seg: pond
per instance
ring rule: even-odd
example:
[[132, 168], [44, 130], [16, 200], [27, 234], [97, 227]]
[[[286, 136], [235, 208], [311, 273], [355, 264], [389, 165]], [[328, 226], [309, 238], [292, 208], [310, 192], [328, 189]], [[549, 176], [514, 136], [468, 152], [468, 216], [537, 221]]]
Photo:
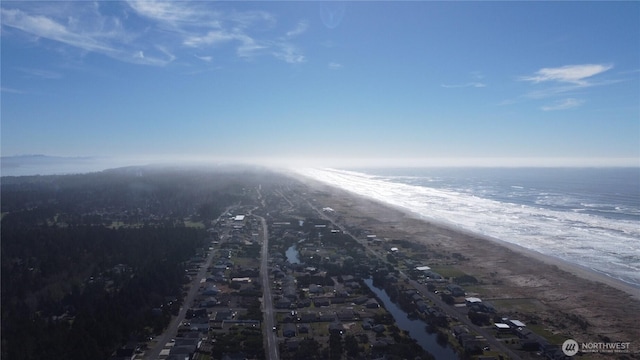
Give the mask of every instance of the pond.
[[288, 262], [292, 264], [300, 264], [301, 262], [299, 258], [299, 253], [295, 245], [293, 245], [287, 249], [285, 253]]
[[430, 353], [437, 359], [459, 359], [458, 354], [452, 348], [447, 345], [443, 346], [437, 343], [437, 333], [431, 334], [426, 332], [427, 323], [420, 319], [409, 319], [407, 313], [394, 303], [391, 300], [384, 289], [379, 289], [373, 285], [373, 280], [370, 278], [364, 280], [365, 284], [370, 288], [384, 305], [386, 309], [394, 318], [398, 327], [402, 330], [406, 330], [412, 338], [416, 340], [419, 345], [426, 351]]

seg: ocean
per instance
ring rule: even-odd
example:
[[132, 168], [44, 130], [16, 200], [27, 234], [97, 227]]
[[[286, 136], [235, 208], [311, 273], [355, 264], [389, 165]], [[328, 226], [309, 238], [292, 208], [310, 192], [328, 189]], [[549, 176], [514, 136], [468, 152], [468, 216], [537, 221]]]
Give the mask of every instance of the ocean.
[[299, 173], [339, 188], [408, 210], [427, 220], [514, 244], [579, 265], [621, 280], [640, 289], [640, 168], [411, 168], [407, 169], [303, 169]]

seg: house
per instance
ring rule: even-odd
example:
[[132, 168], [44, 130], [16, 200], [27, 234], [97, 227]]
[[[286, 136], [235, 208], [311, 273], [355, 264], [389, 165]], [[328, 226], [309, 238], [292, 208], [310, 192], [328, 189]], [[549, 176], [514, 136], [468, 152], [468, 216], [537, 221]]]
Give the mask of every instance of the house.
[[190, 324], [190, 330], [194, 331], [205, 332], [205, 333], [209, 331], [209, 321], [208, 317], [199, 317], [191, 319]]
[[444, 280], [443, 278], [440, 274], [436, 272], [431, 270], [426, 270], [428, 271], [424, 271], [424, 275], [427, 280], [439, 281], [443, 281]]
[[535, 336], [535, 333], [534, 333], [530, 330], [529, 329], [520, 327], [521, 328], [513, 328], [512, 331], [521, 339], [526, 339], [531, 338]]
[[336, 316], [332, 313], [320, 313], [320, 315], [318, 317], [318, 321], [323, 322], [331, 322], [336, 320]]
[[355, 277], [352, 275], [343, 275], [339, 277], [342, 279], [342, 282], [346, 283], [348, 282], [355, 281]]
[[345, 309], [337, 312], [337, 316], [339, 320], [344, 321], [348, 321], [353, 320], [357, 317], [352, 309]]
[[366, 307], [371, 309], [378, 308], [379, 308], [379, 304], [376, 300], [372, 298], [367, 301], [365, 305]]
[[307, 324], [299, 324], [298, 327], [298, 333], [303, 334], [308, 334], [310, 331], [310, 326]]
[[288, 309], [291, 307], [292, 301], [287, 298], [281, 298], [274, 304], [275, 308], [280, 309]]
[[372, 330], [375, 332], [379, 334], [384, 332], [386, 330], [385, 326], [381, 324], [378, 324], [374, 326], [373, 325]]
[[314, 322], [318, 321], [318, 315], [315, 313], [308, 312], [306, 313], [301, 314], [300, 318], [300, 322], [307, 323]]
[[344, 285], [346, 288], [353, 289], [359, 289], [361, 286], [358, 282], [354, 281], [348, 281], [350, 282], [345, 282]]
[[446, 289], [450, 292], [452, 296], [456, 297], [465, 296], [466, 293], [465, 293], [464, 289], [459, 286], [459, 285], [454, 284], [450, 284], [446, 286]]
[[458, 339], [461, 335], [470, 333], [467, 327], [463, 325], [457, 325], [452, 328], [453, 335]]
[[225, 320], [230, 320], [233, 318], [233, 314], [232, 311], [228, 310], [222, 310], [215, 313], [214, 321], [219, 322], [221, 322]]
[[214, 296], [218, 294], [219, 292], [219, 291], [215, 285], [208, 285], [202, 293], [203, 295]]
[[361, 296], [353, 300], [353, 303], [357, 305], [361, 305], [365, 303], [369, 300], [369, 297], [365, 296]]
[[296, 336], [296, 326], [293, 324], [289, 323], [285, 323], [283, 326], [283, 328], [282, 332], [284, 337], [292, 337]]
[[208, 316], [207, 310], [202, 308], [198, 309], [188, 309], [186, 314], [186, 318], [189, 319], [189, 318], [206, 317]]
[[208, 298], [202, 301], [200, 305], [201, 307], [206, 308], [215, 306], [218, 304], [218, 300], [216, 298], [212, 297], [208, 297]]
[[510, 320], [509, 322], [511, 325], [511, 327], [518, 328], [522, 328], [526, 326], [524, 323], [518, 320]]
[[489, 313], [495, 313], [496, 311], [492, 304], [488, 302], [477, 302], [473, 303], [467, 303], [467, 306], [470, 310], [478, 312]]
[[344, 329], [343, 325], [339, 322], [332, 322], [329, 326], [329, 332], [332, 334], [339, 334], [339, 335], [343, 334], [344, 330]]
[[421, 300], [420, 300], [415, 303], [417, 310], [423, 313], [424, 313], [428, 310], [429, 306], [428, 305], [425, 301]]
[[313, 299], [313, 302], [315, 307], [330, 306], [331, 302], [329, 298], [323, 297], [319, 297], [321, 298], [317, 298]]

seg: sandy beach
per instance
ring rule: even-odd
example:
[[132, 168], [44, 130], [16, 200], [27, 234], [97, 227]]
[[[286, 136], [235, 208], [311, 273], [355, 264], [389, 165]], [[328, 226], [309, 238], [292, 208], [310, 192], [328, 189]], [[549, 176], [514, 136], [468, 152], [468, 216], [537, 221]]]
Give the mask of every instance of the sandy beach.
[[[499, 313], [519, 314], [522, 319], [542, 325], [547, 333], [556, 334], [560, 337], [572, 338], [580, 342], [601, 342], [614, 341], [631, 342], [631, 349], [634, 353], [640, 350], [640, 289], [600, 273], [499, 240], [491, 239], [437, 224], [431, 223], [406, 210], [396, 208], [308, 179], [300, 179], [310, 186], [309, 193], [317, 205], [333, 208], [339, 222], [347, 227], [362, 229], [388, 241], [401, 239], [423, 243], [433, 254], [444, 254], [444, 257], [425, 259], [429, 266], [449, 266], [479, 279], [482, 285], [473, 288], [477, 296], [495, 303]], [[453, 261], [450, 255], [455, 253], [462, 254], [465, 259]]]

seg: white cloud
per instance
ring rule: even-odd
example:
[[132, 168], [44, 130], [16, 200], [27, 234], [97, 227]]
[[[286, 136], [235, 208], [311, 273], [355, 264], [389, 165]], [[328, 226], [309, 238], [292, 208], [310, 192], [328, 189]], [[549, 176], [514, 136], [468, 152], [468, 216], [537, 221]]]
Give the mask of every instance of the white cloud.
[[161, 50], [162, 56], [147, 56], [140, 50], [133, 50], [129, 42], [133, 36], [125, 32], [119, 19], [105, 17], [87, 10], [86, 8], [78, 10], [85, 17], [74, 17], [61, 15], [59, 19], [47, 14], [32, 14], [19, 9], [9, 9], [1, 8], [2, 25], [17, 29], [36, 37], [46, 39], [76, 48], [84, 52], [93, 52], [102, 54], [121, 61], [151, 65], [165, 65], [171, 62], [175, 57], [168, 52]]
[[552, 81], [563, 83], [568, 83], [580, 86], [587, 86], [591, 84], [586, 80], [591, 77], [607, 71], [613, 67], [612, 65], [598, 64], [584, 64], [582, 65], [570, 65], [554, 68], [543, 68], [537, 71], [534, 75], [521, 77], [520, 80], [538, 83]]
[[334, 62], [330, 62], [328, 65], [329, 69], [335, 70], [342, 69], [343, 67], [343, 65], [339, 63]]
[[0, 9], [2, 22], [3, 25], [18, 29], [35, 36], [52, 40], [67, 44], [85, 50], [106, 53], [111, 53], [115, 50], [108, 45], [85, 33], [75, 33], [62, 24], [50, 18], [40, 15], [31, 15], [18, 9], [5, 9]]
[[596, 86], [610, 85], [619, 81], [608, 79], [595, 81], [593, 77], [604, 73], [613, 68], [612, 64], [582, 64], [580, 65], [569, 65], [553, 68], [543, 68], [537, 71], [532, 75], [519, 77], [518, 80], [528, 82], [535, 85], [543, 84], [523, 95], [524, 98], [535, 99], [555, 98], [559, 100], [553, 103], [541, 106], [540, 110], [547, 111], [563, 110], [582, 106], [586, 101], [568, 96], [585, 96], [589, 88]]
[[[203, 50], [227, 45], [235, 52], [235, 56], [242, 58], [253, 58], [259, 56], [272, 56], [288, 63], [298, 63], [306, 61], [304, 54], [291, 40], [307, 32], [310, 23], [304, 20], [298, 21], [291, 30], [278, 29], [275, 15], [265, 11], [249, 11], [223, 10], [209, 2], [149, 0], [131, 0], [124, 3], [116, 2], [104, 7], [100, 2], [68, 2], [61, 6], [49, 6], [45, 3], [17, 2], [10, 3], [14, 8], [9, 9], [3, 4], [1, 16], [3, 29], [10, 28], [17, 29], [38, 39], [46, 39], [87, 52], [99, 53], [120, 61], [139, 64], [163, 66], [172, 63], [185, 47]], [[203, 61], [209, 62], [212, 57], [197, 57]], [[190, 53], [186, 58], [194, 59], [194, 54]]]
[[203, 61], [207, 62], [211, 62], [213, 61], [213, 57], [211, 56], [203, 56], [193, 55], [197, 58]]
[[469, 82], [471, 83], [460, 84], [456, 84], [450, 85], [444, 84], [440, 85], [445, 88], [468, 88], [466, 87], [481, 88], [486, 87], [486, 84], [478, 82]]
[[277, 50], [272, 53], [277, 58], [289, 63], [293, 64], [302, 63], [306, 61], [306, 59], [304, 55], [300, 53], [296, 47], [290, 44], [286, 43], [281, 43], [277, 46]]
[[213, 31], [209, 31], [205, 36], [199, 36], [195, 35], [187, 37], [183, 42], [184, 45], [191, 47], [199, 47], [203, 46], [216, 45], [234, 40], [241, 40], [241, 36], [236, 34], [231, 34], [226, 32], [222, 30], [215, 30]]
[[186, 6], [185, 2], [173, 1], [139, 0], [141, 1], [127, 1], [127, 3], [137, 14], [175, 27], [179, 26], [183, 23], [188, 23], [202, 20], [202, 17], [206, 12], [199, 11], [195, 8], [191, 6]]
[[18, 94], [22, 94], [26, 93], [24, 91], [12, 88], [4, 87], [0, 87], [0, 92]]
[[28, 68], [18, 68], [18, 70], [24, 73], [27, 77], [36, 78], [47, 79], [51, 80], [52, 79], [58, 79], [62, 78], [62, 74], [53, 71], [40, 69]]
[[555, 103], [550, 105], [544, 106], [541, 109], [544, 111], [549, 111], [564, 110], [572, 108], [578, 107], [584, 104], [585, 101], [581, 99], [569, 98], [563, 100], [555, 102]]
[[295, 29], [292, 30], [287, 32], [286, 35], [289, 38], [297, 36], [303, 34], [308, 29], [309, 25], [307, 21], [300, 21], [297, 25]]

